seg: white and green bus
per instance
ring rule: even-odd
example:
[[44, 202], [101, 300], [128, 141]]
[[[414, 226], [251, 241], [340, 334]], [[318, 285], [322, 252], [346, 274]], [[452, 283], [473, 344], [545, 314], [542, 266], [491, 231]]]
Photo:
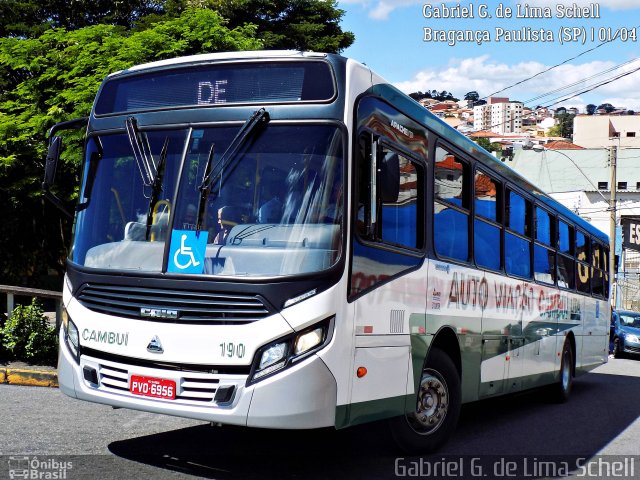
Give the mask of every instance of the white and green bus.
[[63, 393], [82, 400], [224, 424], [285, 429], [338, 428], [388, 418], [396, 441], [408, 451], [429, 451], [443, 444], [454, 430], [462, 403], [548, 385], [561, 400], [568, 397], [573, 377], [606, 362], [608, 354], [608, 238], [358, 62], [335, 55], [286, 51], [209, 54], [150, 63], [112, 74], [102, 82], [89, 118], [60, 123], [51, 129], [44, 187], [49, 198], [62, 142], [55, 132], [67, 128], [86, 128], [83, 170], [64, 287], [63, 325], [60, 332], [59, 381]]

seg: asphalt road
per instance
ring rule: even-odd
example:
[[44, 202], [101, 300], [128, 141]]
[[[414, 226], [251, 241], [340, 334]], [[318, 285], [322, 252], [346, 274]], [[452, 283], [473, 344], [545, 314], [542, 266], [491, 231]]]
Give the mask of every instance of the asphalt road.
[[[67, 479], [90, 478], [163, 478], [270, 479], [339, 479], [415, 477], [502, 478], [542, 478], [553, 472], [558, 476], [596, 474], [593, 478], [609, 478], [621, 472], [620, 478], [640, 477], [640, 359], [611, 359], [609, 363], [576, 380], [570, 401], [562, 405], [549, 403], [540, 391], [464, 405], [455, 438], [434, 456], [404, 457], [392, 446], [384, 422], [343, 430], [289, 431], [215, 427], [199, 422], [96, 405], [67, 398], [56, 389], [0, 385], [0, 478], [7, 478], [17, 464], [29, 462], [43, 473], [62, 472]], [[588, 471], [582, 466], [585, 458], [599, 461], [599, 468]], [[70, 461], [68, 470], [58, 467]]]

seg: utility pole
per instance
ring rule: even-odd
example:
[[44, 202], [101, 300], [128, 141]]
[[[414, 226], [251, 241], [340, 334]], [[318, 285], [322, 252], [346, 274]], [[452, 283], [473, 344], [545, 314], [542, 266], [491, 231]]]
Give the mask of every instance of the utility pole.
[[610, 215], [610, 231], [609, 266], [609, 275], [610, 285], [612, 292], [611, 296], [612, 302], [612, 306], [616, 307], [617, 298], [616, 297], [616, 288], [617, 284], [615, 274], [615, 260], [616, 238], [616, 227], [617, 223], [616, 200], [617, 178], [617, 147], [612, 145], [609, 149], [610, 177], [611, 192], [609, 205]]

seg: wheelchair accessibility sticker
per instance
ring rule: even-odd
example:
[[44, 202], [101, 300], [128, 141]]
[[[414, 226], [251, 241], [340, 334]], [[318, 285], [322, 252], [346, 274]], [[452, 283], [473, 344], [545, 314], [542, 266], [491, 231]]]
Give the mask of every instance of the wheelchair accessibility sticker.
[[199, 274], [203, 272], [204, 266], [208, 232], [204, 231], [197, 232], [190, 230], [173, 230], [171, 238], [169, 263], [166, 271], [173, 273]]

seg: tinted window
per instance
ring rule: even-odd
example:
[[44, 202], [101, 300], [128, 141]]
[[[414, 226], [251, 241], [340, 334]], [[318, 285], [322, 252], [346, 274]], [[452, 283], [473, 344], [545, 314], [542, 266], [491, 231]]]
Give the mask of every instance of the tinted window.
[[558, 255], [558, 267], [557, 271], [558, 277], [558, 286], [569, 289], [575, 289], [575, 263], [573, 258], [562, 256], [564, 255]]
[[468, 215], [452, 208], [441, 205], [436, 205], [436, 209], [434, 217], [434, 228], [435, 232], [434, 236], [436, 252], [440, 255], [464, 261], [468, 260], [469, 245], [468, 244]]
[[580, 232], [576, 232], [576, 255], [577, 259], [584, 262], [588, 262], [589, 247], [587, 238], [584, 234]]
[[603, 269], [604, 267], [604, 261], [603, 263], [604, 258], [602, 250], [602, 246], [594, 242], [592, 248], [592, 265], [594, 268]]
[[536, 206], [536, 240], [546, 245], [552, 246], [551, 240], [552, 236], [551, 230], [552, 226], [551, 217], [549, 213], [542, 209]]
[[406, 157], [391, 150], [386, 147], [382, 147], [382, 158], [396, 156], [399, 167], [399, 177], [394, 176], [393, 180], [399, 179], [399, 184], [395, 187], [399, 193], [395, 201], [382, 201], [381, 213], [382, 217], [381, 238], [383, 242], [414, 248], [421, 248], [422, 246], [419, 240], [418, 228], [421, 223], [418, 218], [418, 192], [422, 176], [419, 172], [419, 168]]
[[501, 228], [497, 226], [478, 219], [476, 219], [474, 229], [474, 254], [477, 265], [492, 270], [500, 270], [501, 266], [501, 252], [500, 248], [501, 244]]
[[527, 278], [531, 277], [530, 256], [530, 242], [510, 233], [505, 233], [505, 268], [508, 274], [514, 275]]
[[538, 281], [550, 284], [555, 284], [555, 279], [556, 268], [555, 263], [555, 252], [552, 250], [535, 244], [534, 251], [534, 278]]
[[469, 189], [465, 187], [469, 171], [468, 165], [446, 149], [439, 146], [436, 150], [435, 167], [435, 191], [436, 201], [434, 205], [434, 236], [436, 252], [439, 255], [463, 261], [469, 261]]
[[[357, 234], [353, 236], [352, 262], [349, 295], [353, 297], [375, 287], [393, 277], [418, 266], [423, 260], [420, 256], [400, 252], [386, 247], [386, 245], [414, 248], [422, 248], [423, 244], [424, 217], [421, 192], [424, 188], [424, 170], [422, 166], [403, 154], [386, 145], [380, 146], [372, 140], [372, 135], [366, 131], [360, 136], [356, 167], [356, 176], [358, 195], [358, 206], [354, 221]], [[385, 164], [385, 168], [378, 168], [376, 198], [378, 222], [371, 225], [372, 214], [371, 197], [371, 177], [372, 147], [377, 151], [376, 160], [378, 165]]]
[[464, 191], [465, 177], [467, 173], [467, 166], [453, 154], [438, 146], [436, 150], [435, 169], [435, 197], [461, 207], [468, 208], [468, 196]]
[[592, 294], [600, 296], [605, 296], [605, 282], [606, 276], [603, 269], [607, 268], [605, 262], [605, 258], [602, 245], [592, 242], [592, 266], [594, 267], [592, 270], [592, 279], [591, 284]]
[[512, 191], [509, 191], [507, 198], [507, 227], [511, 230], [522, 235], [529, 236], [529, 230], [528, 226], [530, 214], [530, 204], [523, 197]]
[[573, 228], [564, 222], [559, 220], [558, 225], [558, 248], [561, 253], [568, 255], [573, 255]]
[[477, 172], [475, 178], [475, 214], [484, 218], [495, 221], [498, 220], [497, 196], [498, 188], [498, 183], [482, 172]]
[[582, 232], [576, 232], [576, 256], [579, 261], [577, 264], [576, 273], [576, 283], [578, 291], [585, 293], [590, 293], [590, 280], [592, 273], [589, 261], [590, 247], [588, 238]]

